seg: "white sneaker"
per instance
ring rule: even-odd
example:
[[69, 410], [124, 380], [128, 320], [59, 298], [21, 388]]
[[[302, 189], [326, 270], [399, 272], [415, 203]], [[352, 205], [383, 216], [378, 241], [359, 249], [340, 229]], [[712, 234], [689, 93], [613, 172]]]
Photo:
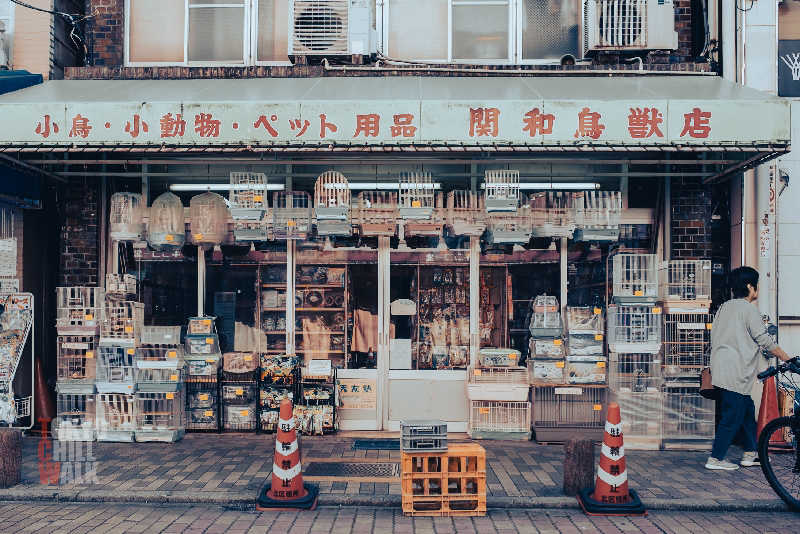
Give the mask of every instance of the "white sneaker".
[[758, 456], [757, 452], [744, 452], [743, 457], [740, 463], [741, 466], [745, 467], [760, 466], [760, 460]]
[[733, 463], [723, 460], [719, 460], [713, 457], [709, 457], [706, 464], [705, 463], [705, 468], [711, 470], [723, 470], [730, 471], [739, 469], [739, 466]]

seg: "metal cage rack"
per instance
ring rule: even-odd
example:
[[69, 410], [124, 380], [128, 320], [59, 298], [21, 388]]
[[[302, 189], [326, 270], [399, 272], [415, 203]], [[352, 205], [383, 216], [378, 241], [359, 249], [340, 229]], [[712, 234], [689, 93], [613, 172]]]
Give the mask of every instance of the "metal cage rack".
[[614, 191], [587, 191], [576, 193], [575, 204], [575, 217], [576, 229], [573, 238], [578, 241], [617, 241], [619, 237], [619, 228], [622, 206], [622, 196], [620, 192]]
[[130, 394], [108, 393], [99, 393], [96, 397], [96, 433], [98, 441], [121, 442], [132, 442], [134, 438], [134, 433], [137, 427], [135, 395]]
[[57, 315], [56, 326], [59, 335], [97, 335], [99, 327], [105, 295], [104, 289], [100, 287], [58, 287], [57, 292]]
[[222, 416], [222, 428], [224, 431], [237, 432], [256, 431], [258, 425], [257, 410], [257, 403], [253, 402], [249, 404], [225, 404], [223, 401]]
[[615, 392], [646, 393], [653, 393], [660, 392], [663, 384], [661, 354], [635, 353], [611, 353], [609, 357], [608, 383], [611, 390]]
[[701, 396], [696, 383], [680, 382], [667, 382], [664, 387], [663, 402], [662, 447], [666, 449], [679, 448], [695, 448], [708, 446], [714, 438], [715, 426], [715, 410], [714, 401]]
[[391, 237], [397, 235], [398, 204], [397, 193], [386, 191], [362, 191], [357, 196], [356, 209], [354, 215], [354, 219], [361, 235], [366, 237], [381, 236]]
[[220, 408], [218, 386], [217, 382], [186, 382], [187, 412], [186, 431], [209, 431], [218, 432], [220, 429]]
[[311, 232], [312, 222], [312, 213], [311, 198], [308, 193], [300, 191], [280, 191], [274, 193], [272, 213], [272, 228], [275, 239], [284, 240], [302, 240], [307, 238]]
[[58, 441], [95, 441], [96, 404], [95, 406], [95, 394], [66, 394], [58, 393], [57, 398], [57, 414], [53, 426]]
[[666, 313], [664, 317], [664, 333], [663, 337], [664, 355], [664, 372], [666, 376], [674, 377], [681, 376], [698, 377], [704, 367], [708, 366], [710, 362], [710, 333], [712, 325], [712, 316], [707, 313]]
[[353, 230], [350, 221], [350, 211], [351, 195], [348, 181], [343, 174], [335, 171], [326, 171], [320, 175], [315, 183], [314, 194], [314, 213], [316, 220], [317, 234], [323, 236], [350, 236]]
[[707, 312], [711, 303], [711, 260], [670, 260], [663, 265], [659, 277], [661, 286], [660, 295], [664, 302], [664, 306], [669, 310], [677, 312], [683, 311], [692, 312]]
[[132, 347], [100, 345], [98, 357], [96, 364], [96, 388], [99, 393], [117, 393], [132, 394], [135, 390], [135, 359], [136, 349]]
[[531, 440], [531, 402], [520, 402], [497, 401], [481, 400], [471, 400], [470, 405], [470, 416], [468, 432], [473, 439], [506, 439]]
[[484, 179], [485, 187], [485, 208], [487, 212], [516, 212], [521, 204], [520, 199], [519, 170], [486, 170]]
[[448, 193], [447, 198], [447, 213], [446, 217], [448, 230], [452, 235], [463, 236], [482, 236], [487, 227], [485, 205], [483, 195], [466, 190], [455, 190]]
[[573, 192], [553, 191], [546, 191], [529, 195], [527, 202], [532, 220], [532, 236], [537, 237], [565, 237], [572, 238], [576, 226], [575, 221], [575, 196]]
[[602, 439], [605, 422], [607, 391], [606, 386], [534, 386], [533, 391], [533, 424], [537, 441], [543, 442], [552, 441], [562, 441], [577, 434], [588, 439]]
[[615, 302], [619, 304], [651, 304], [657, 302], [659, 298], [658, 269], [657, 256], [653, 254], [623, 254], [613, 255], [613, 297]]
[[607, 320], [608, 327], [607, 332], [609, 351], [619, 353], [658, 353], [661, 348], [662, 333], [661, 329], [662, 311], [660, 307], [637, 305], [620, 305], [608, 307]]
[[137, 422], [135, 436], [136, 442], [148, 442], [152, 441], [165, 442], [172, 442], [180, 440], [185, 432], [183, 391], [180, 387], [176, 392], [136, 392], [136, 414]]
[[98, 340], [96, 336], [57, 336], [57, 382], [59, 391], [66, 393], [93, 393], [96, 377], [96, 356]]

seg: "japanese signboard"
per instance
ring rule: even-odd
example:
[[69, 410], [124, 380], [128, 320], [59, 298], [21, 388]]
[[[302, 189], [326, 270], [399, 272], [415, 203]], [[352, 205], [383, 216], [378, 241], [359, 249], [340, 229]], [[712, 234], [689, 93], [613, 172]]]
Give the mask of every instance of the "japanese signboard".
[[373, 379], [337, 379], [338, 396], [341, 409], [356, 409], [375, 410], [377, 405], [376, 388], [376, 381]]
[[474, 102], [429, 100], [319, 101], [204, 103], [109, 103], [25, 104], [11, 103], [0, 105], [0, 118], [5, 127], [0, 136], [1, 144], [72, 145], [122, 144], [127, 145], [292, 145], [453, 144], [474, 146], [503, 144], [557, 146], [592, 145], [668, 145], [764, 143], [790, 139], [787, 105], [777, 100], [748, 100], [744, 106], [721, 100], [659, 100], [623, 101], [589, 99], [578, 101], [518, 101]]

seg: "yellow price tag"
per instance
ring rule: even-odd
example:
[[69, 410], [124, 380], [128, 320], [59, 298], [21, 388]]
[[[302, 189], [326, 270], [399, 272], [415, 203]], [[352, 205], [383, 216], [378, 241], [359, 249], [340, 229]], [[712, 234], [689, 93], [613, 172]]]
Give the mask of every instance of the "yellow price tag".
[[194, 239], [198, 241], [203, 239], [204, 235], [201, 233], [197, 233], [195, 234], [194, 235]]
[[179, 375], [175, 374], [171, 375], [170, 376], [170, 381], [174, 381], [172, 382], [178, 381]]
[[706, 323], [706, 328], [707, 330], [711, 330], [712, 328], [712, 323]]
[[198, 397], [199, 400], [203, 401], [207, 401], [209, 397], [209, 395], [207, 394], [199, 394]]
[[661, 314], [662, 310], [660, 307], [655, 307], [652, 309], [652, 313], [656, 315]]
[[555, 346], [559, 346], [562, 345], [562, 340], [560, 339], [555, 339], [554, 338], [553, 343]]
[[565, 367], [565, 363], [562, 361], [558, 361], [560, 362], [556, 362], [556, 364], [555, 364], [557, 368], [563, 368]]
[[482, 370], [480, 369], [474, 369], [474, 375], [476, 376], [480, 376], [482, 374]]
[[287, 221], [287, 227], [292, 227], [296, 226], [296, 222], [292, 220]]
[[510, 353], [508, 356], [509, 359], [511, 360], [515, 360], [517, 357], [518, 356], [514, 353]]
[[241, 409], [240, 414], [242, 417], [246, 417], [249, 416], [249, 410], [242, 410]]
[[603, 335], [601, 334], [596, 334], [594, 337], [595, 340], [598, 341], [602, 341], [603, 339]]
[[604, 368], [606, 366], [606, 362], [602, 361], [598, 361], [600, 362], [597, 362], [597, 367], [602, 368]]
[[239, 396], [243, 395], [244, 390], [242, 389], [244, 388], [238, 388], [235, 390], [235, 394]]
[[598, 307], [596, 307], [593, 309], [593, 313], [596, 315], [600, 315], [602, 313], [602, 309]]
[[166, 393], [166, 399], [171, 400], [175, 399], [174, 398], [174, 393]]
[[490, 410], [488, 407], [480, 407], [479, 409], [479, 413], [482, 414], [489, 414]]
[[213, 417], [214, 413], [213, 410], [207, 410], [205, 411], [204, 412], [204, 416], [207, 417]]
[[93, 315], [91, 314], [86, 314], [84, 318], [84, 320], [89, 321], [93, 320]]
[[252, 355], [245, 355], [244, 357], [244, 361], [252, 361], [253, 358]]
[[641, 290], [635, 290], [634, 292], [634, 296], [643, 296], [643, 291]]
[[206, 359], [206, 363], [216, 363], [216, 360], [212, 359]]
[[126, 326], [124, 329], [125, 332], [128, 333], [132, 333], [133, 331], [133, 327], [131, 326]]
[[594, 404], [593, 406], [593, 410], [596, 411], [601, 411], [602, 409], [602, 405], [598, 404]]
[[206, 341], [206, 344], [210, 345], [214, 344], [214, 338], [208, 337], [210, 338], [206, 338], [205, 343]]
[[131, 355], [135, 354], [135, 349], [131, 348], [130, 348], [128, 349], [127, 350], [127, 354]]
[[417, 208], [421, 207], [421, 201], [417, 200], [413, 200], [412, 203], [412, 207]]
[[93, 359], [94, 357], [94, 352], [92, 351], [88, 351], [85, 353], [85, 357], [88, 359]]
[[166, 234], [165, 237], [165, 241], [168, 242], [173, 242], [174, 240], [174, 236], [171, 234]]
[[254, 201], [257, 202], [263, 202], [263, 195], [254, 195]]
[[204, 319], [203, 321], [202, 319], [202, 324], [207, 325], [205, 326], [210, 326], [211, 322], [211, 320], [209, 319]]
[[173, 359], [177, 358], [177, 352], [175, 351], [169, 351], [167, 354], [168, 358]]

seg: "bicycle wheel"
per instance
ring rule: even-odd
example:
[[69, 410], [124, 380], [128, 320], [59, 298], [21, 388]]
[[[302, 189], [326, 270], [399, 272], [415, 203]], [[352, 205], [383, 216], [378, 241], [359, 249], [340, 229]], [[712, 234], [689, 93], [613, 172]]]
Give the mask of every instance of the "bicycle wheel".
[[[759, 436], [758, 449], [762, 470], [771, 487], [789, 507], [796, 511], [800, 511], [800, 458], [797, 446], [798, 436], [791, 431], [790, 422], [790, 417], [779, 417], [769, 422], [764, 428]], [[770, 450], [769, 439], [777, 430], [782, 435], [787, 430], [791, 440], [791, 447], [784, 450]]]

